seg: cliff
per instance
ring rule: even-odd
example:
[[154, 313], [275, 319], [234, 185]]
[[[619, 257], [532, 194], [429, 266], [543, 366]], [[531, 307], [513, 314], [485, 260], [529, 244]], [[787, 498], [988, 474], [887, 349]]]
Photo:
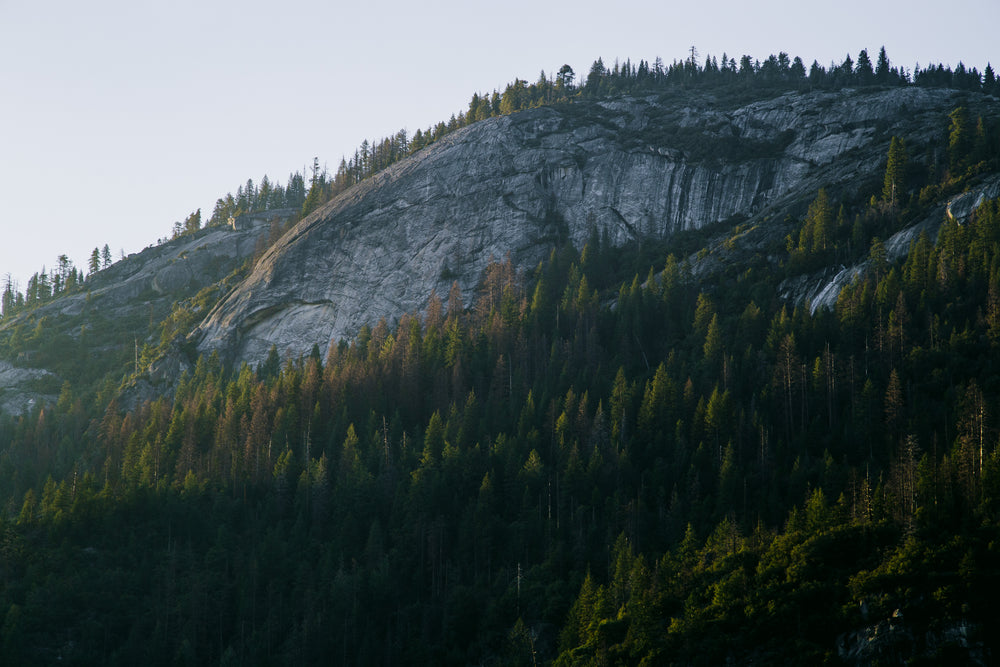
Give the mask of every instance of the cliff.
[[454, 279], [468, 298], [490, 259], [510, 254], [516, 265], [531, 267], [567, 238], [580, 248], [594, 228], [618, 245], [633, 239], [668, 239], [678, 232], [729, 221], [743, 221], [773, 240], [785, 234], [781, 221], [789, 212], [801, 214], [820, 186], [848, 192], [880, 176], [891, 135], [903, 136], [912, 147], [941, 134], [950, 110], [962, 104], [996, 105], [996, 101], [955, 91], [908, 89], [796, 93], [742, 105], [703, 94], [577, 102], [481, 121], [454, 133], [334, 199], [302, 221], [263, 256], [248, 277], [214, 309], [193, 335], [201, 353], [219, 352], [230, 361], [260, 362], [274, 344], [281, 354], [296, 356], [354, 335], [361, 325], [423, 309], [432, 290], [446, 295]]

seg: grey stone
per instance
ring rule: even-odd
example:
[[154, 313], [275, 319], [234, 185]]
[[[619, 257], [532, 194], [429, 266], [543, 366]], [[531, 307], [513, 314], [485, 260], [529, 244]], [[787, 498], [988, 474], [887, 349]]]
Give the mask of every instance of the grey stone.
[[1000, 196], [1000, 177], [994, 176], [984, 183], [951, 199], [948, 203], [946, 213], [950, 219], [963, 223], [967, 220], [983, 201]]
[[10, 414], [20, 414], [28, 412], [36, 406], [55, 402], [56, 396], [40, 392], [35, 388], [41, 381], [55, 377], [50, 372], [40, 369], [18, 367], [0, 360], [0, 411]]
[[[731, 108], [709, 96], [683, 96], [683, 105], [666, 96], [547, 107], [476, 123], [454, 133], [342, 194], [303, 220], [260, 259], [251, 274], [214, 309], [193, 335], [201, 352], [219, 351], [227, 360], [260, 363], [274, 344], [283, 355], [298, 356], [355, 334], [363, 324], [422, 310], [432, 290], [447, 295], [452, 278], [469, 299], [488, 262], [510, 254], [516, 265], [532, 267], [562, 239], [581, 247], [594, 228], [619, 245], [635, 239], [667, 239], [678, 232], [735, 219], [769, 229], [789, 211], [802, 212], [819, 188], [833, 184], [848, 189], [880, 177], [890, 137], [895, 133], [915, 144], [939, 135], [948, 111], [958, 105], [955, 91], [904, 89], [792, 94]], [[827, 288], [828, 281], [808, 291], [829, 304], [839, 290]]]

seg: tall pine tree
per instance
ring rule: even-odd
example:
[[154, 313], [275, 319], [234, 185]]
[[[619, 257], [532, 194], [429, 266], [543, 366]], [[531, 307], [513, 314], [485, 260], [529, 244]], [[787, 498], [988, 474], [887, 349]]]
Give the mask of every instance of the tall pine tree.
[[882, 200], [894, 210], [902, 190], [904, 175], [904, 171], [907, 159], [905, 145], [902, 139], [892, 136], [888, 152], [886, 170], [883, 185]]

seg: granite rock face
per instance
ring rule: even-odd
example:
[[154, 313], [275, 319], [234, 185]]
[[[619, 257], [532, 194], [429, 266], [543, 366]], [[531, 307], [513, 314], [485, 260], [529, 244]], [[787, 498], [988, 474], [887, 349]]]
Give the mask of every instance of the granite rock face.
[[992, 177], [968, 191], [954, 197], [948, 202], [946, 213], [949, 218], [963, 224], [984, 201], [1000, 197], [1000, 177]]
[[678, 98], [628, 98], [610, 102], [579, 101], [568, 105], [535, 109], [476, 123], [450, 135], [348, 191], [304, 219], [263, 255], [248, 278], [217, 306], [193, 335], [202, 353], [217, 351], [229, 361], [261, 362], [273, 344], [282, 355], [296, 356], [354, 335], [361, 326], [423, 309], [432, 290], [446, 296], [453, 279], [469, 299], [488, 262], [510, 254], [516, 265], [532, 267], [557, 243], [569, 239], [580, 248], [594, 229], [619, 245], [634, 239], [666, 239], [679, 231], [725, 222], [780, 220], [787, 211], [803, 211], [818, 189], [833, 184], [847, 188], [880, 176], [891, 135], [898, 134], [911, 142], [939, 135], [958, 92], [908, 88], [877, 91], [849, 91], [790, 94], [741, 106], [689, 95]]
[[0, 412], [17, 415], [28, 412], [38, 404], [53, 403], [57, 397], [39, 390], [38, 385], [53, 377], [51, 373], [41, 369], [21, 368], [0, 360]]

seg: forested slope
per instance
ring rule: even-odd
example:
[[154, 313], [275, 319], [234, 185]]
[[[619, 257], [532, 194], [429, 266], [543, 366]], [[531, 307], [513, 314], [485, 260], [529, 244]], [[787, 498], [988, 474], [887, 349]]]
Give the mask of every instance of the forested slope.
[[[631, 664], [992, 662], [999, 651], [993, 601], [1000, 592], [1000, 413], [1000, 200], [986, 198], [962, 222], [943, 216], [894, 261], [882, 240], [996, 179], [1000, 157], [996, 120], [957, 107], [939, 116], [939, 137], [915, 152], [904, 137], [886, 138], [886, 160], [877, 177], [848, 188], [820, 188], [784, 224], [783, 238], [725, 224], [618, 247], [595, 229], [582, 244], [563, 243], [528, 270], [501, 256], [488, 265], [472, 295], [429, 293], [427, 309], [363, 327], [356, 337], [290, 360], [273, 351], [261, 365], [229, 367], [216, 354], [197, 358], [172, 391], [127, 405], [108, 382], [93, 392], [65, 382], [57, 402], [0, 421], [0, 652], [10, 664]], [[782, 298], [785, 280], [847, 262], [863, 267], [830, 310]], [[159, 325], [164, 346], [195, 319], [180, 311]]]
[[[205, 359], [175, 394], [123, 415], [112, 403], [101, 419], [87, 420], [79, 399], [65, 395], [57, 409], [3, 422], [5, 487], [26, 486], [4, 523], [4, 651], [31, 661], [63, 657], [80, 662], [250, 661], [467, 662], [487, 657], [573, 661], [613, 660], [834, 659], [846, 633], [873, 633], [877, 623], [902, 623], [897, 638], [870, 646], [897, 657], [965, 650], [953, 630], [962, 625], [974, 650], [993, 652], [990, 601], [997, 584], [996, 344], [998, 205], [981, 206], [972, 225], [945, 227], [936, 245], [922, 239], [906, 262], [869, 276], [845, 292], [834, 311], [811, 316], [775, 300], [750, 268], [695, 290], [674, 258], [620, 288], [615, 309], [599, 305], [608, 265], [625, 266], [630, 259], [598, 243], [556, 254], [532, 276], [515, 276], [507, 265], [495, 264], [473, 311], [433, 306], [427, 316], [364, 330], [355, 343], [294, 363], [230, 372]], [[85, 442], [85, 454], [64, 477], [40, 482], [72, 442]]]

